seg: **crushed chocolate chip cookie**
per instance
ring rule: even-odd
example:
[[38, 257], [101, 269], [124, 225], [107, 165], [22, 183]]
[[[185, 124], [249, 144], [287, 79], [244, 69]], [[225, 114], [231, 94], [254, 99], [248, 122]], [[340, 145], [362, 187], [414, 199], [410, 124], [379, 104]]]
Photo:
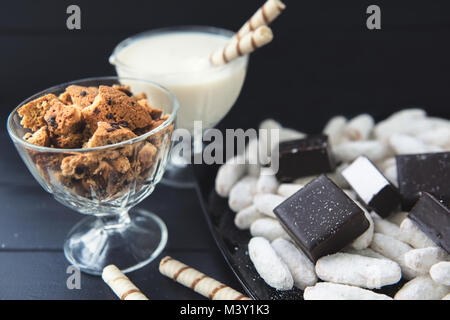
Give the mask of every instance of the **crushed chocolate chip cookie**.
[[31, 149], [27, 151], [43, 177], [51, 185], [59, 184], [75, 196], [98, 200], [115, 199], [124, 195], [133, 187], [136, 193], [144, 186], [147, 180], [152, 178], [152, 171], [158, 161], [163, 136], [170, 136], [173, 130], [173, 124], [146, 139], [107, 148], [79, 151], [84, 149], [106, 146], [133, 139], [148, 132], [161, 125], [168, 119], [169, 115], [163, 115], [163, 110], [149, 106], [146, 94], [133, 95], [129, 86], [114, 86], [86, 87], [71, 85], [59, 96], [48, 94], [30, 102], [19, 109], [19, 114], [22, 118], [21, 123], [23, 127], [30, 130], [22, 137], [29, 143], [45, 147], [71, 149], [78, 149], [73, 151], [41, 153]]
[[34, 132], [38, 130], [42, 127], [46, 125], [46, 123], [44, 119], [44, 115], [54, 102], [58, 102], [58, 97], [52, 94], [48, 94], [28, 103], [23, 106], [18, 110], [18, 114], [22, 117], [21, 124], [24, 128], [30, 129]]
[[151, 124], [153, 120], [148, 109], [137, 102], [122, 91], [106, 86], [99, 86], [99, 92], [93, 103], [89, 106], [83, 109], [82, 113], [89, 131], [93, 134], [97, 128], [97, 122], [120, 122], [127, 123], [128, 127], [132, 130], [139, 128], [143, 128]]

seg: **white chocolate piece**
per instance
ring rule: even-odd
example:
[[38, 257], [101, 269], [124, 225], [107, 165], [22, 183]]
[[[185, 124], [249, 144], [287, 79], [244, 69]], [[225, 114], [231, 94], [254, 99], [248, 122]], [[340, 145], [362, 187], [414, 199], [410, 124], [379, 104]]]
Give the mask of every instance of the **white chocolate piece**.
[[278, 188], [279, 184], [276, 177], [273, 172], [272, 169], [268, 168], [262, 168], [260, 174], [258, 181], [257, 180], [256, 191], [258, 193], [276, 193]]
[[408, 213], [409, 212], [401, 211], [399, 212], [392, 213], [389, 217], [388, 216], [385, 220], [393, 223], [399, 226], [400, 226], [404, 219], [407, 217]]
[[387, 259], [380, 259], [346, 253], [336, 253], [334, 254], [322, 257], [316, 262], [315, 268], [317, 276], [322, 280], [337, 283], [352, 285], [372, 289], [377, 288], [396, 283], [401, 279], [401, 270], [399, 264]]
[[107, 265], [103, 270], [102, 274], [102, 278], [118, 297], [122, 300], [149, 300], [129, 279], [129, 278], [122, 273], [115, 265]]
[[232, 188], [239, 179], [244, 175], [246, 171], [245, 158], [241, 156], [237, 156], [230, 159], [224, 164], [219, 168], [216, 178], [215, 183], [215, 189], [218, 194], [223, 197], [228, 197], [230, 192]]
[[291, 290], [294, 284], [294, 281], [288, 268], [278, 255], [270, 244], [266, 239], [259, 237], [255, 237], [250, 240], [248, 246], [249, 256], [261, 278], [270, 286], [278, 290]]
[[389, 118], [376, 124], [373, 131], [375, 138], [381, 140], [385, 140], [395, 133], [407, 132], [411, 131], [411, 124], [416, 121], [426, 118], [426, 112], [421, 109], [405, 109], [391, 115]]
[[398, 187], [398, 183], [397, 170], [396, 164], [393, 165], [387, 168], [382, 171], [384, 175], [394, 186]]
[[450, 286], [450, 266], [450, 261], [444, 261], [434, 264], [430, 269], [430, 275], [434, 282], [447, 286]]
[[159, 268], [160, 273], [191, 289], [200, 294], [212, 300], [252, 300], [241, 293], [208, 276], [168, 256], [166, 256], [160, 261]]
[[412, 249], [409, 245], [398, 240], [392, 237], [378, 233], [375, 233], [370, 247], [377, 252], [381, 254], [391, 260], [395, 261], [400, 265], [402, 272], [403, 277], [406, 279], [411, 279], [415, 277], [420, 275], [420, 273], [406, 266], [404, 259], [405, 254]]
[[241, 230], [245, 230], [250, 228], [251, 224], [257, 220], [262, 218], [267, 217], [267, 216], [258, 211], [255, 205], [252, 205], [238, 212], [235, 216], [234, 222], [237, 228]]
[[374, 162], [382, 160], [387, 157], [391, 156], [392, 152], [389, 146], [385, 143], [375, 140], [366, 140], [364, 141], [356, 141], [344, 143], [337, 146], [332, 149], [335, 156], [338, 161], [351, 162], [360, 156], [364, 155], [372, 161]]
[[290, 183], [284, 183], [280, 184], [277, 190], [277, 194], [287, 198], [291, 196], [302, 188], [303, 188], [303, 185]]
[[407, 242], [407, 237], [405, 237], [399, 226], [385, 219], [383, 219], [379, 217], [373, 217], [374, 224], [374, 228], [375, 232], [390, 236], [395, 238], [400, 241], [405, 242]]
[[288, 128], [282, 128], [280, 131], [279, 137], [279, 141], [280, 143], [283, 142], [297, 139], [301, 139], [306, 137], [306, 134], [302, 132], [300, 132], [294, 129]]
[[403, 220], [400, 226], [404, 238], [406, 242], [415, 248], [419, 248], [436, 247], [437, 245], [422, 231], [417, 227], [411, 219], [407, 218]]
[[402, 134], [397, 134], [390, 136], [388, 140], [390, 145], [396, 154], [415, 154], [431, 152], [436, 152], [443, 151], [442, 148], [426, 144], [419, 139], [408, 135]]
[[286, 7], [280, 0], [267, 0], [253, 15], [241, 28], [233, 37], [238, 39], [241, 38], [250, 32], [263, 25], [268, 25], [279, 16]]
[[298, 178], [293, 181], [294, 184], [306, 185], [307, 184], [311, 181], [318, 177], [318, 175], [313, 175], [309, 176], [303, 177]]
[[230, 192], [228, 202], [230, 208], [235, 212], [237, 212], [249, 206], [253, 203], [253, 198], [256, 193], [257, 178], [250, 176], [246, 176], [237, 182], [233, 187]]
[[354, 141], [367, 140], [370, 136], [370, 135], [375, 123], [373, 117], [368, 114], [362, 114], [357, 116], [349, 121], [344, 129], [344, 137], [350, 141]]
[[364, 208], [361, 204], [356, 201], [355, 201], [358, 205], [363, 211], [365, 216], [369, 222], [369, 226], [368, 229], [351, 243], [350, 246], [358, 250], [364, 249], [368, 247], [372, 241], [372, 240], [374, 233], [374, 223], [372, 218], [370, 214]]
[[449, 287], [441, 285], [433, 281], [429, 275], [424, 276], [417, 277], [408, 282], [398, 291], [394, 297], [395, 300], [441, 300], [449, 291]]
[[[260, 123], [259, 130], [260, 134], [259, 135], [259, 149], [260, 163], [265, 164], [269, 164], [271, 159], [270, 158], [272, 149], [275, 145], [275, 144], [279, 142], [279, 133], [282, 128], [281, 124], [276, 121], [272, 119], [267, 119]], [[278, 131], [278, 141], [272, 141], [272, 134], [273, 129]]]
[[382, 171], [386, 170], [388, 168], [394, 165], [396, 165], [396, 158], [394, 157], [390, 157], [380, 161], [376, 162], [376, 166]]
[[443, 126], [431, 129], [424, 132], [422, 132], [416, 136], [419, 139], [425, 143], [430, 145], [434, 145], [444, 149], [447, 150], [450, 148], [450, 124], [445, 125], [447, 126]]
[[318, 280], [314, 269], [314, 265], [304, 253], [300, 250], [292, 243], [288, 241], [283, 238], [276, 238], [271, 244], [275, 251], [281, 258], [285, 263], [290, 271], [292, 276], [294, 280], [294, 285], [302, 290], [304, 290], [308, 286], [313, 286]]
[[350, 187], [349, 183], [347, 181], [342, 174], [342, 173], [349, 165], [349, 164], [344, 162], [337, 167], [334, 172], [328, 173], [327, 174], [328, 177], [337, 185], [341, 188], [344, 189], [349, 189]]
[[304, 300], [393, 300], [389, 296], [382, 294], [378, 294], [372, 291], [353, 286], [328, 282], [318, 282], [315, 286], [311, 287], [307, 287], [304, 292]]
[[253, 139], [251, 140], [250, 140], [246, 147], [245, 152], [245, 156], [247, 168], [247, 172], [249, 176], [259, 177], [260, 173], [260, 164], [258, 155], [259, 153], [259, 140], [257, 139]]
[[239, 39], [235, 38], [230, 40], [230, 42], [222, 48], [214, 52], [210, 57], [211, 64], [215, 66], [220, 66], [225, 64], [241, 56], [251, 53], [257, 49], [269, 43], [273, 40], [273, 34], [271, 29], [267, 26], [260, 26], [255, 30], [248, 33]]
[[379, 253], [375, 251], [370, 248], [367, 248], [359, 250], [353, 248], [349, 246], [349, 247], [344, 248], [343, 251], [345, 253], [353, 254], [368, 257], [380, 259], [386, 259], [392, 261], [392, 260], [387, 258]]
[[253, 237], [262, 237], [270, 241], [272, 241], [280, 237], [290, 241], [290, 237], [281, 225], [279, 221], [275, 219], [269, 218], [263, 218], [255, 221], [251, 224], [250, 228], [250, 232]]
[[254, 198], [254, 203], [259, 211], [264, 214], [270, 217], [275, 218], [276, 218], [275, 213], [274, 215], [273, 209], [283, 202], [286, 198], [279, 195], [271, 194], [256, 194]]
[[324, 134], [328, 135], [328, 140], [330, 144], [332, 147], [336, 146], [341, 143], [343, 137], [343, 133], [347, 123], [347, 119], [343, 116], [335, 116], [328, 121], [323, 130]]
[[411, 268], [423, 274], [427, 274], [429, 272], [431, 267], [439, 262], [447, 260], [448, 256], [446, 252], [442, 249], [438, 247], [431, 247], [427, 248], [414, 249], [406, 253], [404, 257], [406, 265]]
[[260, 129], [270, 130], [275, 129], [281, 129], [282, 127], [282, 125], [274, 119], [268, 118], [260, 123], [259, 128]]

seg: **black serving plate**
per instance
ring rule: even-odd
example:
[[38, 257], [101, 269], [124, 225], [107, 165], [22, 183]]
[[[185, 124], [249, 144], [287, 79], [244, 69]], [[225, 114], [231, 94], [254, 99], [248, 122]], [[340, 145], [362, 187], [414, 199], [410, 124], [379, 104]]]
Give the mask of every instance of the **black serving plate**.
[[[247, 246], [251, 236], [248, 230], [242, 231], [237, 228], [234, 224], [234, 219], [235, 213], [228, 207], [228, 199], [223, 198], [216, 193], [214, 187], [216, 174], [219, 167], [218, 165], [193, 165], [194, 174], [197, 182], [196, 187], [198, 197], [209, 227], [215, 240], [225, 259], [249, 296], [254, 299], [265, 300], [302, 300], [303, 295], [301, 290], [296, 288], [286, 291], [278, 291], [266, 284], [256, 271], [248, 255], [248, 250]], [[388, 295], [392, 297], [401, 287], [406, 282], [402, 279], [399, 283], [373, 291]]]
[[210, 229], [215, 240], [225, 259], [249, 296], [254, 299], [267, 300], [297, 300], [302, 299], [302, 291], [296, 288], [288, 291], [278, 291], [266, 284], [256, 271], [248, 255], [247, 246], [251, 236], [248, 230], [242, 231], [237, 228], [234, 224], [234, 218], [235, 214], [228, 206], [228, 200], [219, 196], [215, 191], [214, 185], [217, 172], [219, 165], [193, 165], [194, 172], [197, 182], [196, 187], [198, 196], [205, 216]]

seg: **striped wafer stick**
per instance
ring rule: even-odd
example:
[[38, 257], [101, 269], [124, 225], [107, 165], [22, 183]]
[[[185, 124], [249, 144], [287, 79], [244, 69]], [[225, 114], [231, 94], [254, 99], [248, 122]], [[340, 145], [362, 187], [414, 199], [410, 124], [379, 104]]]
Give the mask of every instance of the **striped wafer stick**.
[[208, 298], [212, 300], [250, 300], [248, 297], [216, 280], [166, 255], [161, 261], [159, 267], [160, 272], [164, 275]]
[[122, 300], [149, 300], [118, 268], [114, 265], [108, 265], [103, 270], [102, 277], [103, 279], [118, 297]]
[[247, 34], [255, 30], [259, 27], [264, 25], [268, 25], [278, 17], [286, 7], [280, 0], [267, 0], [255, 13], [241, 28], [233, 37], [239, 39], [243, 38]]
[[220, 49], [212, 53], [210, 60], [212, 64], [217, 66], [225, 64], [238, 57], [248, 54], [265, 45], [272, 41], [273, 37], [273, 34], [270, 28], [266, 26], [261, 26], [257, 29], [247, 34], [241, 39], [234, 39], [230, 41], [227, 45]]

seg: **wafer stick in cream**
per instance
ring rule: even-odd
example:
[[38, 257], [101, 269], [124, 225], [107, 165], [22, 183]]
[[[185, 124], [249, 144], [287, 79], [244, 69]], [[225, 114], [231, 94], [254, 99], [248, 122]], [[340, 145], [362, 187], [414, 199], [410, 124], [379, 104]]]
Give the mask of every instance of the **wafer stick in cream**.
[[265, 45], [272, 41], [273, 37], [273, 34], [270, 28], [266, 26], [261, 26], [257, 29], [247, 34], [241, 39], [232, 39], [227, 45], [220, 49], [212, 53], [210, 60], [213, 65], [218, 66], [225, 64], [238, 57], [248, 54]]
[[118, 297], [122, 300], [149, 300], [129, 279], [129, 278], [122, 273], [115, 265], [108, 265], [103, 269], [102, 276], [103, 279]]
[[161, 261], [159, 267], [159, 271], [164, 275], [208, 298], [212, 300], [252, 300], [239, 292], [210, 277], [166, 255]]
[[254, 14], [241, 28], [233, 37], [233, 39], [241, 39], [247, 34], [255, 30], [259, 27], [265, 25], [269, 25], [273, 21], [285, 10], [286, 6], [285, 4], [278, 0], [267, 0]]

